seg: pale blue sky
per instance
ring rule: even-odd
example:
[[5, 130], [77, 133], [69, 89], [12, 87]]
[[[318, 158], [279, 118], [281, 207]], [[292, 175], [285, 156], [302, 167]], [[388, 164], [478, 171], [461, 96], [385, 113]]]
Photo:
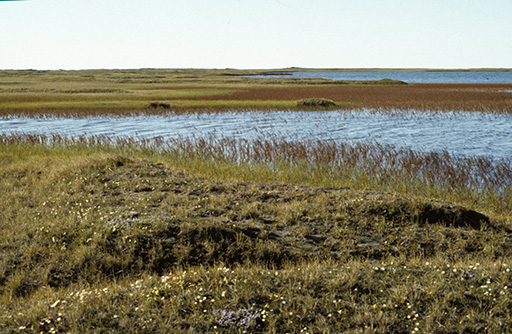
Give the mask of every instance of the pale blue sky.
[[332, 67], [345, 68], [366, 67], [395, 68], [399, 67], [444, 68], [512, 67], [512, 0], [156, 0], [32, 0], [11, 2], [0, 1], [0, 69], [27, 69], [138, 68], [228, 68]]

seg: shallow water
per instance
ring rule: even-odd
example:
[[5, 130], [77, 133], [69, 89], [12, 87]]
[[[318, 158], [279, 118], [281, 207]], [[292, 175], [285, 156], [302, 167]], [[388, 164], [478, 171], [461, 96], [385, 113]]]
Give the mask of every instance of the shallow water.
[[512, 83], [512, 71], [326, 71], [324, 72], [289, 72], [289, 75], [253, 76], [263, 78], [277, 78], [281, 77], [296, 78], [323, 78], [335, 80], [378, 80], [386, 78], [391, 79], [404, 81], [410, 83]]
[[59, 134], [69, 136], [91, 135], [122, 136], [130, 136], [142, 138], [162, 138], [193, 137], [198, 138], [213, 135], [218, 137], [256, 139], [273, 136], [295, 141], [371, 142], [422, 151], [439, 151], [446, 150], [456, 155], [483, 156], [498, 159], [512, 159], [512, 116], [508, 115], [471, 112], [446, 112], [438, 113], [419, 111], [396, 112], [350, 111], [287, 112], [260, 112], [172, 115], [168, 116], [141, 116], [110, 118], [106, 117], [34, 119], [28, 118], [10, 118], [0, 119], [0, 133]]

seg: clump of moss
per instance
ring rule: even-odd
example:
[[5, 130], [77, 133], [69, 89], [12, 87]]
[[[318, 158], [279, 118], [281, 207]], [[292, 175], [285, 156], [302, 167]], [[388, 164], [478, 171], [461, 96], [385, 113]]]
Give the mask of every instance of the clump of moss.
[[147, 107], [147, 108], [152, 109], [170, 109], [171, 107], [171, 105], [167, 103], [157, 102], [151, 102]]
[[317, 107], [328, 108], [335, 107], [336, 103], [333, 101], [328, 99], [320, 98], [310, 98], [306, 99], [302, 99], [297, 102], [297, 107]]

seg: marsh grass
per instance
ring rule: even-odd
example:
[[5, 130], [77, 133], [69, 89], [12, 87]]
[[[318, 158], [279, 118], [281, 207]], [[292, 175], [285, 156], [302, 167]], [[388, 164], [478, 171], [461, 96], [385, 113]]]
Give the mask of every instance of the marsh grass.
[[0, 137], [0, 251], [0, 331], [10, 333], [102, 332], [163, 333], [219, 332], [224, 333], [263, 332], [278, 333], [399, 332], [507, 332], [512, 328], [510, 283], [511, 250], [510, 195], [510, 167], [441, 155], [397, 151], [389, 147], [293, 143], [277, 140], [240, 141], [217, 139], [158, 141], [96, 137], [65, 138], [60, 136], [4, 135]]
[[[404, 86], [354, 85], [344, 86], [312, 86], [290, 87], [283, 86], [271, 87], [267, 86], [251, 87], [228, 96], [233, 100], [296, 100], [319, 97], [332, 100], [339, 104], [340, 102], [349, 103], [351, 109], [403, 110], [446, 111], [476, 111], [485, 112], [508, 113], [512, 112], [511, 95], [502, 91], [511, 88], [511, 84], [412, 84]], [[340, 108], [345, 110], [346, 106], [341, 104]], [[211, 101], [221, 97], [211, 97]]]
[[[261, 79], [246, 77], [251, 74], [262, 74], [264, 70], [247, 71], [239, 70], [91, 70], [87, 71], [0, 71], [0, 116], [23, 115], [27, 116], [48, 115], [66, 117], [90, 115], [163, 114], [173, 112], [199, 112], [238, 111], [259, 109], [268, 110], [309, 110], [310, 106], [296, 105], [299, 100], [314, 98], [330, 99], [336, 103], [336, 109], [359, 109], [402, 110], [407, 109], [449, 111], [460, 110], [511, 113], [512, 99], [506, 91], [511, 89], [511, 84], [422, 84], [406, 85], [395, 81], [348, 82], [314, 79], [281, 78]], [[172, 109], [147, 109], [148, 104], [155, 101], [172, 104]]]
[[[45, 136], [20, 134], [0, 137], [0, 333], [123, 333], [262, 333], [494, 333], [512, 331], [510, 280], [512, 248], [512, 163], [475, 157], [455, 157], [446, 152], [419, 152], [374, 144], [295, 142], [265, 137], [254, 140], [236, 140], [217, 137], [167, 140], [130, 138]], [[143, 113], [215, 112], [221, 110], [296, 109], [297, 100], [315, 97], [330, 98], [341, 108], [403, 108], [510, 112], [511, 100], [499, 90], [509, 90], [511, 85], [389, 85], [385, 83], [335, 83], [324, 80], [253, 79], [240, 76], [263, 71], [209, 70], [121, 70], [113, 71], [0, 71], [0, 115], [59, 116], [117, 115]], [[169, 104], [170, 108], [148, 108], [151, 102]]]
[[256, 182], [278, 182], [304, 184], [323, 187], [369, 189], [446, 200], [504, 216], [512, 215], [512, 205], [510, 193], [512, 185], [512, 171], [511, 162], [506, 160], [494, 160], [482, 157], [456, 157], [447, 152], [421, 152], [375, 143], [359, 143], [353, 144], [318, 141], [304, 142], [288, 141], [278, 137], [263, 137], [254, 140], [240, 139], [229, 139], [213, 136], [202, 138], [157, 139], [95, 136], [69, 138], [57, 135], [0, 135], [0, 142], [4, 145], [39, 145], [49, 144], [64, 147], [71, 145], [79, 147], [96, 147], [116, 152], [135, 152], [158, 157], [200, 175], [217, 179], [250, 180]]

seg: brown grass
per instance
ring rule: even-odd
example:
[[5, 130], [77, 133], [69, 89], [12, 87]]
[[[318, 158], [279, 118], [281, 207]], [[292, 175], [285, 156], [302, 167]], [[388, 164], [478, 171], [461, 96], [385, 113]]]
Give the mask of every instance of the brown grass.
[[512, 90], [512, 84], [411, 84], [406, 86], [338, 86], [332, 85], [328, 86], [288, 87], [250, 87], [242, 91], [235, 92], [229, 95], [202, 97], [197, 99], [218, 100], [266, 100], [270, 101], [283, 100], [298, 100], [308, 98], [324, 98], [339, 102], [351, 102], [357, 107], [364, 108], [439, 110], [489, 111], [498, 112], [512, 112], [512, 94], [502, 91], [507, 90]]

